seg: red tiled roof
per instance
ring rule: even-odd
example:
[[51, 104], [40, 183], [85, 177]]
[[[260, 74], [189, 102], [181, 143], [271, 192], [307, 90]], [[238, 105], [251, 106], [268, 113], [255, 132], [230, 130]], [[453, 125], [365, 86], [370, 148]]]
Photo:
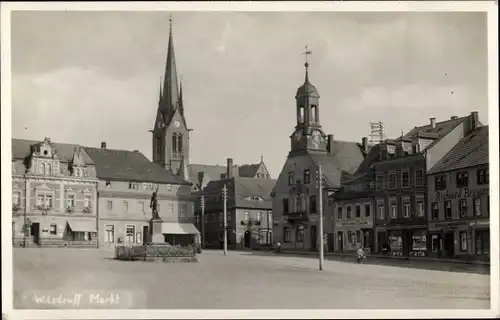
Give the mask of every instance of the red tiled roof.
[[480, 127], [463, 138], [435, 165], [428, 172], [428, 174], [433, 174], [448, 171], [461, 169], [489, 163], [489, 127], [487, 126]]

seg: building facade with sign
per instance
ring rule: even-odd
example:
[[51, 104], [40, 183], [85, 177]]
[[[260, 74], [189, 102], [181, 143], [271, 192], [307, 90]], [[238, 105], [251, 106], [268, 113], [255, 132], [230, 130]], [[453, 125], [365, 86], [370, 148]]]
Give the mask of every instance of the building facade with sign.
[[12, 207], [13, 211], [12, 232], [14, 246], [28, 246], [87, 247], [97, 247], [98, 243], [96, 235], [97, 215], [97, 182], [95, 164], [82, 147], [78, 145], [55, 143], [48, 137], [42, 141], [36, 141], [16, 139], [12, 139]]
[[490, 252], [490, 224], [489, 219], [490, 215], [489, 198], [489, 159], [488, 126], [482, 126], [470, 132], [428, 172], [428, 213], [430, 241], [428, 247], [430, 255], [442, 257], [483, 258], [489, 258]]
[[[227, 233], [228, 249], [252, 249], [272, 246], [273, 237], [273, 221], [271, 193], [276, 181], [265, 176], [256, 178], [233, 176], [234, 172], [228, 170], [225, 175], [226, 179], [211, 180], [202, 191], [193, 194], [196, 198], [195, 220], [197, 228], [201, 231], [203, 242], [205, 248], [222, 248], [224, 232], [224, 220], [223, 187], [227, 187]], [[232, 159], [228, 159], [229, 164], [226, 168], [231, 168]], [[202, 210], [202, 196], [203, 200], [204, 210]]]
[[[306, 72], [304, 84], [299, 87], [296, 93], [296, 124], [293, 132], [290, 136], [291, 148], [285, 163], [277, 179], [273, 194], [273, 213], [276, 222], [273, 227], [274, 241], [279, 241], [284, 249], [290, 249], [316, 251], [321, 237], [325, 242], [325, 251], [331, 251], [333, 247], [334, 231], [334, 223], [332, 210], [327, 207], [328, 195], [340, 189], [340, 180], [344, 173], [352, 174], [365, 158], [360, 143], [334, 140], [332, 135], [325, 134], [320, 123], [319, 110], [319, 94], [316, 88], [309, 82], [308, 66], [306, 62]], [[324, 218], [322, 238], [318, 230], [320, 198], [322, 198]], [[318, 183], [320, 179], [323, 184], [322, 190], [318, 190]], [[322, 171], [322, 176], [318, 178], [318, 169], [321, 165]]]
[[375, 239], [377, 251], [381, 252], [383, 247], [388, 246], [392, 255], [408, 255], [423, 256], [428, 255], [427, 209], [428, 207], [426, 173], [430, 170], [465, 136], [470, 132], [481, 126], [477, 112], [472, 112], [469, 116], [461, 117], [451, 117], [448, 121], [436, 122], [435, 118], [430, 118], [430, 123], [424, 126], [416, 127], [398, 139], [385, 141], [381, 144], [380, 159], [374, 163], [373, 167], [375, 179], [376, 190], [382, 194], [375, 199], [376, 212], [375, 219]]

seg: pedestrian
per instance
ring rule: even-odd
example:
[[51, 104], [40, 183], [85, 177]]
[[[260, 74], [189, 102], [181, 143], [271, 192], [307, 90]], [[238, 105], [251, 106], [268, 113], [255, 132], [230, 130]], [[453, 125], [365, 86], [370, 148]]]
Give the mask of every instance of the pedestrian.
[[360, 263], [363, 259], [367, 258], [366, 257], [363, 250], [362, 246], [359, 246], [358, 250], [357, 251], [357, 263]]

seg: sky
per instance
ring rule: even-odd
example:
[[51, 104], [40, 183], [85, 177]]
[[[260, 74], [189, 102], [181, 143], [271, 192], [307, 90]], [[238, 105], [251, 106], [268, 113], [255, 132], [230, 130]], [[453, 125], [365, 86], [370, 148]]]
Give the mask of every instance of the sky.
[[[486, 13], [448, 12], [199, 12], [173, 12], [173, 33], [178, 75], [182, 78], [184, 104], [188, 127], [193, 130], [190, 137], [191, 163], [224, 165], [228, 157], [234, 158], [234, 164], [259, 163], [261, 154], [272, 176], [277, 178], [290, 149], [290, 138], [296, 123], [295, 92], [304, 81], [304, 45], [309, 47], [309, 77], [321, 96], [319, 104], [320, 120], [324, 131], [339, 140], [358, 141], [369, 134], [369, 122], [383, 121], [387, 138], [396, 137], [414, 127], [427, 124], [432, 116], [439, 122], [478, 110], [481, 123], [488, 124], [487, 77], [487, 38]], [[11, 15], [12, 133], [14, 138], [41, 140], [49, 136], [53, 141], [99, 147], [102, 140], [111, 149], [139, 150], [151, 160], [152, 154], [151, 134], [157, 110], [160, 81], [164, 72], [168, 41], [170, 12], [135, 12], [17, 11]]]

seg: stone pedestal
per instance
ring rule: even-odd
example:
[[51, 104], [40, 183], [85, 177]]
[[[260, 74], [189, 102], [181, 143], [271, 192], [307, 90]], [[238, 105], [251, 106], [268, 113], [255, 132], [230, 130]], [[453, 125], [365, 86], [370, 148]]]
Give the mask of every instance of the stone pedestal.
[[165, 243], [165, 238], [162, 232], [162, 225], [163, 221], [160, 219], [152, 219], [150, 222], [150, 227], [151, 233], [150, 235], [151, 243], [155, 244], [164, 243]]

